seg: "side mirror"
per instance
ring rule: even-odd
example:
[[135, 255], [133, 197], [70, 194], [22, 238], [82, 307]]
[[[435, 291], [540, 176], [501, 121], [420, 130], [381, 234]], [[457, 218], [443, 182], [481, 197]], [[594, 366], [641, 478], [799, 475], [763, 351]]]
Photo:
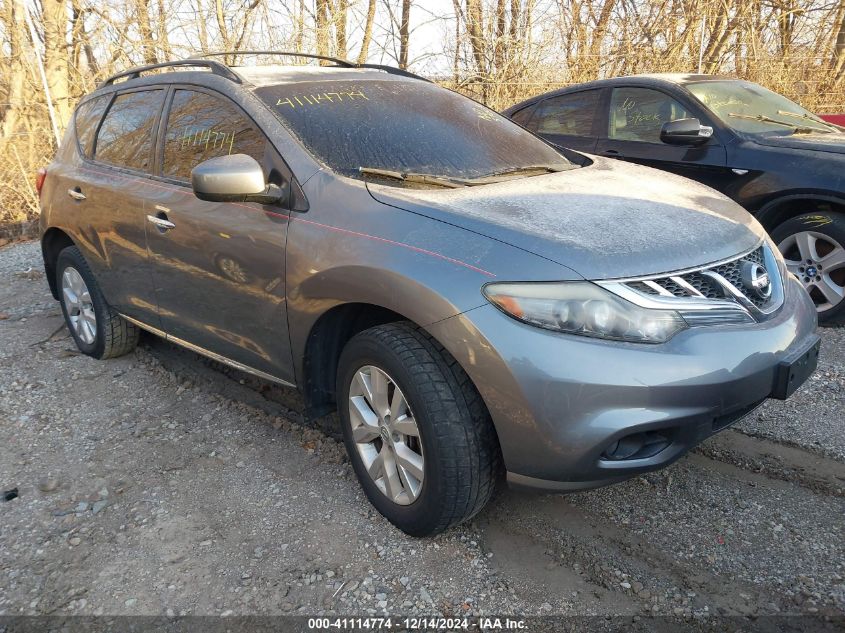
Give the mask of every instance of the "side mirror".
[[660, 140], [664, 143], [672, 145], [699, 145], [708, 141], [712, 136], [713, 132], [713, 128], [708, 126], [702, 126], [697, 118], [689, 118], [685, 119], [680, 119], [665, 123], [662, 127], [660, 133]]
[[283, 202], [287, 197], [284, 188], [271, 184], [266, 184], [261, 166], [254, 158], [244, 154], [233, 154], [209, 159], [195, 166], [191, 173], [192, 188], [198, 199], [215, 202], [255, 202], [267, 205]]

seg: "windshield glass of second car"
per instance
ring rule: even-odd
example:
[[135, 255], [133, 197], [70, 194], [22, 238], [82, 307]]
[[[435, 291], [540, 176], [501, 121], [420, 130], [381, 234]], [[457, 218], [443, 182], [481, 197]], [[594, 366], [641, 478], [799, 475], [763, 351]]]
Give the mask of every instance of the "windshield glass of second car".
[[423, 81], [370, 80], [350, 83], [336, 81], [296, 83], [258, 88], [255, 93], [277, 114], [312, 153], [334, 171], [345, 176], [361, 178], [360, 168], [410, 174], [421, 174], [467, 180], [526, 169], [524, 176], [537, 175], [539, 166], [554, 171], [576, 167], [553, 148], [506, 118], [465, 97]]
[[821, 133], [833, 132], [834, 128], [828, 125], [818, 117], [785, 97], [751, 82], [739, 81], [703, 81], [685, 85], [698, 100], [710, 109], [726, 125], [739, 132], [754, 135], [766, 135], [770, 134], [787, 135], [794, 133], [795, 129], [804, 129], [811, 128]]

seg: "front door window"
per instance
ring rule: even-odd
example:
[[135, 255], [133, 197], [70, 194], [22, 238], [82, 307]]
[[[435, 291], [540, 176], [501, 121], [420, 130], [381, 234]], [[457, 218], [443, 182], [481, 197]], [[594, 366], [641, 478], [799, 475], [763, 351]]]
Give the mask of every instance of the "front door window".
[[673, 98], [657, 90], [642, 88], [614, 88], [610, 105], [608, 138], [616, 140], [650, 143], [660, 143], [660, 132], [663, 124], [672, 121], [691, 117], [684, 107]]

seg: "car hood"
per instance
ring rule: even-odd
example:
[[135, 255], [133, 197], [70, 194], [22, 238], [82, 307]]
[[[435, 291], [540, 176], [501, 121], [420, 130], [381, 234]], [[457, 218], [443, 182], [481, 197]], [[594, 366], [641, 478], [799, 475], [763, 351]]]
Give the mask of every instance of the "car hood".
[[845, 154], [845, 133], [831, 133], [829, 134], [806, 134], [782, 136], [774, 136], [754, 138], [754, 142], [766, 146], [827, 152], [841, 154]]
[[[763, 228], [741, 207], [716, 191], [692, 181], [661, 171], [591, 156], [594, 164], [563, 172], [459, 189], [411, 189], [367, 183], [372, 196], [380, 202], [440, 220], [512, 245], [568, 267], [588, 279], [605, 279], [657, 274], [685, 269], [729, 258], [758, 245], [764, 236]], [[513, 278], [520, 279], [520, 271], [512, 271]]]

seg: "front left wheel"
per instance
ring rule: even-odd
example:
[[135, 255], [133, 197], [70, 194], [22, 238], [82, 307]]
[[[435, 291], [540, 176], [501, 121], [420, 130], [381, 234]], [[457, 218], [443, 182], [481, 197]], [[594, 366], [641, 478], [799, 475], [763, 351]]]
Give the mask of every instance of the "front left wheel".
[[128, 353], [136, 347], [139, 337], [139, 328], [121, 317], [105, 300], [93, 274], [78, 248], [73, 245], [62, 250], [58, 257], [56, 267], [56, 281], [61, 305], [67, 326], [79, 350], [85, 354], [98, 359], [105, 359], [120, 356]]
[[392, 323], [365, 330], [351, 339], [342, 352], [337, 373], [338, 406], [346, 448], [357, 476], [370, 502], [395, 526], [412, 536], [430, 536], [468, 519], [480, 511], [493, 495], [499, 476], [501, 460], [497, 438], [486, 407], [466, 374], [451, 355], [426, 333], [410, 323]]

